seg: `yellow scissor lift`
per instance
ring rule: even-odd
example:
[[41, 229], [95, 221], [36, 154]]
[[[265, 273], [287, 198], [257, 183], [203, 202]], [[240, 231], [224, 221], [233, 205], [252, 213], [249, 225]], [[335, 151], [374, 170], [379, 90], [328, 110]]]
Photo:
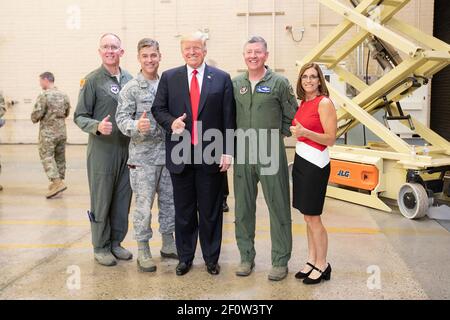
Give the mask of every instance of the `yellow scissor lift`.
[[[444, 190], [444, 180], [446, 172], [450, 170], [450, 143], [411, 116], [403, 112], [400, 102], [420, 86], [426, 84], [433, 75], [450, 64], [450, 45], [431, 36], [395, 18], [394, 15], [407, 4], [410, 0], [350, 0], [353, 7], [347, 6], [336, 0], [318, 0], [345, 19], [334, 30], [305, 57], [296, 63], [299, 67], [310, 62], [320, 63], [336, 73], [340, 79], [354, 88], [358, 92], [353, 98], [349, 98], [328, 84], [330, 95], [337, 105], [338, 130], [337, 137], [341, 137], [358, 124], [363, 124], [383, 141], [362, 146], [336, 145], [329, 150], [332, 160], [332, 173], [327, 191], [328, 196], [390, 212], [391, 208], [379, 198], [396, 199], [402, 215], [412, 219], [424, 216], [435, 200], [448, 200], [448, 190]], [[339, 64], [364, 41], [378, 50], [376, 58], [385, 71], [384, 75], [370, 86]], [[372, 115], [383, 108], [387, 115], [386, 120], [395, 120], [407, 126], [430, 145], [426, 147], [410, 145], [390, 130], [387, 121], [383, 124]], [[331, 55], [326, 55], [327, 51], [354, 26], [358, 26], [359, 31]], [[364, 189], [365, 179], [372, 179], [369, 171], [365, 171], [365, 167], [374, 168], [377, 176], [373, 186]], [[404, 53], [406, 58], [402, 59], [394, 53], [396, 49]], [[356, 178], [359, 182], [356, 188], [350, 181]], [[351, 171], [359, 165], [361, 170]]]

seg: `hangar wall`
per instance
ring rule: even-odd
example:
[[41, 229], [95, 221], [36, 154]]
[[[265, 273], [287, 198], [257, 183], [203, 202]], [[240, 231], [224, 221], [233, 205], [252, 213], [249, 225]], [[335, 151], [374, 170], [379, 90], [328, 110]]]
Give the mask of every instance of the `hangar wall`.
[[[125, 52], [121, 66], [135, 75], [139, 69], [136, 59], [136, 44], [142, 37], [155, 37], [160, 43], [163, 58], [160, 71], [182, 64], [179, 46], [179, 35], [199, 30], [209, 34], [207, 59], [213, 60], [217, 66], [235, 76], [245, 68], [242, 56], [242, 45], [250, 35], [261, 35], [268, 41], [270, 54], [268, 65], [288, 77], [294, 87], [297, 74], [295, 63], [320, 41], [342, 20], [339, 16], [316, 0], [232, 0], [228, 1], [210, 0], [100, 0], [96, 1], [80, 0], [52, 0], [30, 1], [23, 0], [9, 1], [1, 0], [0, 5], [0, 89], [8, 101], [12, 102], [5, 117], [8, 122], [0, 131], [0, 143], [36, 143], [38, 125], [32, 125], [29, 117], [35, 100], [40, 91], [38, 83], [38, 75], [46, 70], [55, 73], [57, 87], [69, 94], [73, 110], [68, 122], [68, 143], [85, 143], [88, 137], [73, 124], [72, 117], [77, 100], [80, 79], [101, 64], [97, 51], [99, 36], [107, 31], [117, 33], [122, 39]], [[430, 34], [433, 32], [433, 0], [413, 0], [396, 16]], [[356, 58], [354, 54], [347, 59], [348, 68], [355, 69]], [[292, 26], [295, 40], [300, 40], [304, 28], [303, 39], [296, 43], [286, 29], [288, 25]], [[349, 7], [350, 1], [340, 0]]]

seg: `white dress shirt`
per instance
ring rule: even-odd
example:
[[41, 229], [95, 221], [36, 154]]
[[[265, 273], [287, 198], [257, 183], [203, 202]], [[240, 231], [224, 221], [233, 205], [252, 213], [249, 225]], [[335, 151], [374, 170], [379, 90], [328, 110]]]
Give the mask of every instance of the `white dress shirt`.
[[[203, 62], [201, 66], [196, 69], [198, 73], [196, 75], [199, 86], [199, 93], [201, 94], [202, 85], [203, 81], [203, 78], [205, 70], [205, 62]], [[192, 78], [194, 68], [193, 68], [188, 65], [186, 65], [187, 67], [187, 75], [188, 79], [189, 89], [190, 91]], [[223, 154], [223, 156], [229, 158], [231, 162], [233, 158], [231, 155], [229, 155]]]
[[[204, 61], [200, 67], [196, 69], [198, 71], [197, 75], [196, 75], [199, 86], [199, 93], [201, 94], [203, 78], [205, 70], [205, 63]], [[187, 66], [187, 74], [189, 87], [189, 91], [190, 91], [192, 78], [194, 68], [193, 68], [188, 65]]]

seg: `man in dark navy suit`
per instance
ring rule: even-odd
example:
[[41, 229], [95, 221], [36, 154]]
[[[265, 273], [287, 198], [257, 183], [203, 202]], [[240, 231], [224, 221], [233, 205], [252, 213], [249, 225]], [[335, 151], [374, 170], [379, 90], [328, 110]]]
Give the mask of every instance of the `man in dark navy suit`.
[[[236, 125], [235, 114], [235, 103], [232, 84], [229, 74], [205, 64], [204, 59], [207, 52], [205, 39], [195, 34], [181, 39], [181, 49], [186, 65], [165, 71], [161, 77], [152, 110], [155, 119], [166, 131], [166, 165], [171, 174], [174, 191], [175, 215], [175, 233], [179, 262], [176, 269], [176, 275], [183, 275], [190, 270], [195, 254], [198, 235], [208, 273], [215, 275], [220, 273], [219, 258], [222, 238], [223, 202], [223, 178], [231, 164], [233, 151], [233, 131]], [[207, 133], [207, 137], [202, 133]]]

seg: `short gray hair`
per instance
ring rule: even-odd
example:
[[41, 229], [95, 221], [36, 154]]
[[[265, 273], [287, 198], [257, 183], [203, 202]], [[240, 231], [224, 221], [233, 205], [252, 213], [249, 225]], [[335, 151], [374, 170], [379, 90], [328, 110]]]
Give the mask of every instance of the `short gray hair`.
[[137, 49], [137, 50], [139, 54], [140, 50], [146, 47], [151, 47], [155, 48], [155, 50], [159, 52], [159, 45], [158, 41], [155, 40], [150, 38], [143, 38], [138, 42]]
[[119, 36], [113, 33], [105, 33], [100, 37], [100, 41], [105, 37], [110, 35], [116, 38], [117, 38], [117, 39], [121, 45], [121, 40]]
[[46, 79], [51, 82], [53, 83], [55, 80], [54, 75], [50, 72], [45, 72], [39, 75], [41, 76], [38, 76], [42, 79]]
[[262, 43], [265, 50], [266, 52], [267, 50], [267, 43], [266, 41], [263, 37], [259, 36], [253, 36], [245, 43], [244, 48], [249, 44], [258, 43]]

